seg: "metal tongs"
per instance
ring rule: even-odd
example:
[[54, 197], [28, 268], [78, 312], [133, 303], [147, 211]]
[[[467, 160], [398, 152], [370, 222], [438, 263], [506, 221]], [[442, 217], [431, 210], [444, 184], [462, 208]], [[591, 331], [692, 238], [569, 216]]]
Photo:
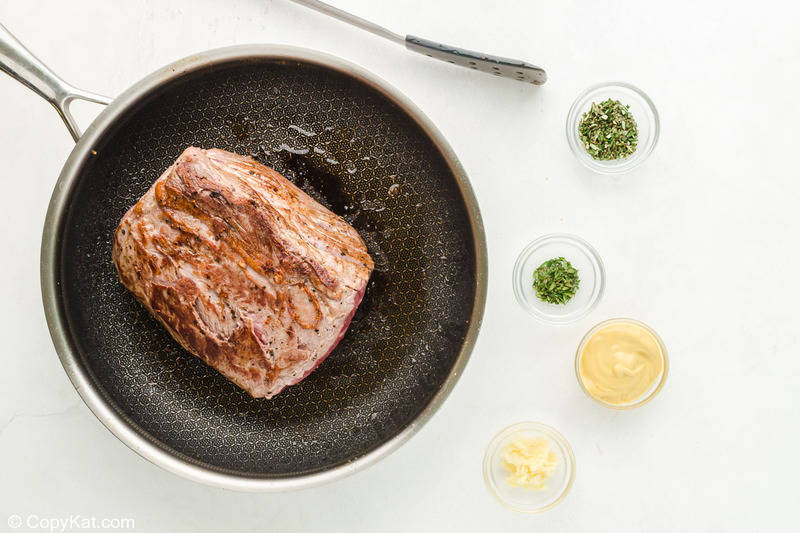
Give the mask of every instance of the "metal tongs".
[[291, 0], [294, 2], [335, 18], [394, 42], [403, 45], [408, 49], [449, 63], [487, 73], [537, 85], [543, 84], [548, 79], [545, 70], [534, 65], [518, 60], [495, 56], [439, 43], [410, 35], [404, 37], [376, 24], [327, 4], [318, 0]]

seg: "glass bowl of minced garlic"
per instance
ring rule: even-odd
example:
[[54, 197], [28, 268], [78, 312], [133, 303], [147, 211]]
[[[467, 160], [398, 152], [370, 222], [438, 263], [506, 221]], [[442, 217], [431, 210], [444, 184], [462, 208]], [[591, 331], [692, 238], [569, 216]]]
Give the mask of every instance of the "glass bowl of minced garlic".
[[590, 87], [578, 96], [567, 114], [566, 131], [568, 143], [575, 157], [587, 168], [601, 174], [619, 174], [631, 171], [644, 162], [654, 149], [659, 137], [660, 123], [657, 111], [652, 101], [643, 91], [632, 85], [621, 82], [607, 82]]
[[483, 471], [484, 479], [489, 490], [498, 501], [510, 509], [524, 513], [537, 513], [550, 509], [563, 500], [571, 488], [575, 472], [575, 461], [571, 447], [564, 437], [552, 427], [536, 422], [520, 422], [504, 429], [493, 438], [486, 451], [483, 463]]

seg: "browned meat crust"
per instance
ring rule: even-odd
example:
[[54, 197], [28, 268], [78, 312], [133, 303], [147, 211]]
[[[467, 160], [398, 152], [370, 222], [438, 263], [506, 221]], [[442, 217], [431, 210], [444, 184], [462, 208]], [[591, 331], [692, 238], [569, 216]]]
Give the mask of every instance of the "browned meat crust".
[[167, 329], [179, 343], [255, 397], [271, 397], [307, 376], [333, 349], [344, 334], [361, 299], [374, 264], [363, 241], [350, 225], [308, 196], [276, 171], [251, 159], [221, 150], [190, 147], [170, 166], [139, 201], [123, 217], [114, 235], [113, 258], [122, 282]]

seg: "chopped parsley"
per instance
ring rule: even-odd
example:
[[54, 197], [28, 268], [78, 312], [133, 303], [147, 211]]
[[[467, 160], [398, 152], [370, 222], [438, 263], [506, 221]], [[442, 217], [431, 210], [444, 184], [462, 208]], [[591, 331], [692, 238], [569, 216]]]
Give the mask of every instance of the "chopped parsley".
[[545, 302], [556, 304], [565, 304], [574, 296], [578, 289], [580, 281], [577, 271], [565, 257], [557, 257], [544, 262], [533, 272], [533, 288], [538, 298]]

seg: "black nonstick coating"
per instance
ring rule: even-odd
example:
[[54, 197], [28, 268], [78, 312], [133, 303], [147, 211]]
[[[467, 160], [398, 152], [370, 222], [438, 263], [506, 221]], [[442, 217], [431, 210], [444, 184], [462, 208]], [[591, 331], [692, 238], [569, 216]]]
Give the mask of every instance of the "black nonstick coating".
[[[319, 472], [361, 456], [397, 435], [427, 405], [450, 373], [465, 338], [476, 295], [476, 254], [467, 209], [454, 176], [434, 142], [401, 108], [364, 82], [323, 66], [263, 59], [232, 62], [185, 75], [157, 91], [121, 117], [93, 149], [96, 153], [81, 171], [64, 219], [60, 263], [61, 304], [68, 319], [68, 333], [90, 375], [112, 406], [151, 441], [186, 460], [221, 472], [262, 477], [281, 477]], [[254, 399], [180, 347], [119, 282], [111, 258], [111, 236], [123, 214], [188, 145], [220, 148], [252, 156], [280, 171], [321, 202], [349, 221], [365, 239], [376, 266], [364, 299], [344, 339], [324, 363], [304, 381], [270, 400]]]

